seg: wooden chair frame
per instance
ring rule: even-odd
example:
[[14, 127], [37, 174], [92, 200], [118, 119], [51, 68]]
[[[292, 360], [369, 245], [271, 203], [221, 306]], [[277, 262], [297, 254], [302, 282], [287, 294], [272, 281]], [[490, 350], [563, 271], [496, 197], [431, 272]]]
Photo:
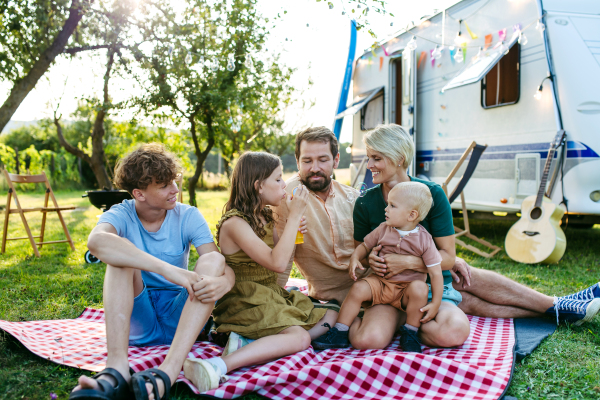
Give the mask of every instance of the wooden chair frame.
[[[23, 175], [11, 174], [4, 170], [3, 171], [9, 187], [6, 205], [1, 252], [4, 255], [6, 248], [6, 242], [10, 240], [29, 240], [37, 257], [41, 257], [39, 250], [44, 244], [69, 243], [72, 250], [76, 250], [62, 215], [61, 211], [72, 210], [77, 207], [73, 206], [59, 207], [46, 175], [45, 173], [38, 175]], [[18, 196], [13, 183], [44, 183], [46, 187], [44, 206], [42, 207], [23, 208], [18, 200]], [[62, 225], [67, 240], [48, 241], [44, 241], [44, 237], [46, 222], [46, 217], [48, 212], [56, 212]], [[8, 231], [9, 215], [17, 213], [19, 214], [27, 234], [27, 237], [7, 238]], [[24, 214], [31, 212], [42, 212], [41, 232], [39, 236], [33, 236], [30, 229]], [[11, 208], [11, 202], [13, 195], [16, 204], [16, 208]], [[53, 207], [48, 206], [49, 199], [52, 199]], [[37, 238], [39, 242], [34, 241]]]
[[[464, 225], [464, 229], [454, 226], [455, 231], [459, 232], [455, 234], [455, 242], [462, 247], [486, 258], [491, 258], [501, 250], [501, 248], [475, 236], [470, 231], [468, 212], [465, 201], [464, 190], [460, 190], [460, 195], [462, 206]], [[474, 140], [465, 151], [442, 185], [443, 190], [448, 198], [449, 198], [455, 194], [453, 190], [449, 196], [448, 185], [468, 157], [478, 145]], [[491, 249], [491, 253], [487, 253], [471, 245], [466, 244], [466, 243], [458, 238], [462, 236], [465, 236], [478, 243]], [[459, 181], [459, 184], [465, 176], [463, 175]], [[483, 146], [487, 149], [487, 144]], [[467, 177], [468, 180], [471, 177]]]

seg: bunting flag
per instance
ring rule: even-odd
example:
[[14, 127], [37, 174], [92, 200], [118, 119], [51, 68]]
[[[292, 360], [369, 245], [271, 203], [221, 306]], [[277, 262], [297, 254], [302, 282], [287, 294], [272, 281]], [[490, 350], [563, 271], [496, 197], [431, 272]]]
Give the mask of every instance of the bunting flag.
[[471, 30], [466, 22], [466, 20], [464, 23], [467, 30], [471, 38], [472, 39], [474, 40], [478, 38], [478, 35], [474, 34]]
[[499, 38], [499, 39], [501, 42], [505, 41], [507, 32], [506, 27], [498, 32]]
[[372, 47], [371, 50], [371, 52], [374, 58], [375, 56], [376, 58], [376, 54], [374, 50], [376, 49]]
[[379, 71], [381, 71], [383, 66], [384, 61], [384, 57], [379, 57]]
[[424, 62], [426, 58], [426, 52], [424, 51], [422, 51], [419, 58], [417, 68], [419, 68], [422, 62]]
[[489, 34], [485, 36], [485, 43], [483, 49], [484, 51], [488, 49], [491, 45], [492, 44], [493, 36], [492, 34]]
[[454, 46], [450, 46], [449, 48], [450, 58], [452, 63], [454, 64], [455, 62], [454, 57], [456, 52], [456, 48]]
[[384, 46], [382, 45], [381, 44], [381, 48], [384, 53], [386, 57], [389, 57], [389, 55], [386, 50]]
[[434, 49], [432, 49], [430, 50], [431, 62], [431, 66], [434, 67], [435, 65], [435, 59], [433, 55], [434, 51]]
[[463, 62], [466, 63], [467, 57], [467, 46], [466, 42], [464, 43], [463, 43], [461, 47], [462, 47], [463, 58]]

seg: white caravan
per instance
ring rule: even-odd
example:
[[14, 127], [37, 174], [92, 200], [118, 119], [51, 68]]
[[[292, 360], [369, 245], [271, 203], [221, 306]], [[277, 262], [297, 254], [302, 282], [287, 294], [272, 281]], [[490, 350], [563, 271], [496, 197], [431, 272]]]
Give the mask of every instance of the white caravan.
[[[396, 123], [407, 127], [414, 136], [417, 152], [410, 174], [440, 183], [445, 179], [463, 152], [473, 140], [488, 146], [464, 192], [468, 209], [476, 214], [516, 215], [524, 197], [537, 194], [550, 143], [561, 128], [567, 132], [566, 159], [553, 163], [548, 191], [556, 205], [567, 199], [569, 222], [590, 226], [600, 220], [600, 0], [464, 0], [409, 27], [390, 39], [381, 42], [379, 48], [366, 52], [355, 61], [353, 76], [353, 104], [335, 118], [353, 115], [352, 178], [359, 182], [371, 177], [364, 164], [365, 153], [362, 137], [366, 131], [381, 123]], [[466, 46], [465, 62], [459, 62], [462, 51]], [[460, 197], [451, 207], [459, 209]], [[435, 50], [445, 44], [440, 56]], [[460, 170], [450, 189], [461, 175]]]

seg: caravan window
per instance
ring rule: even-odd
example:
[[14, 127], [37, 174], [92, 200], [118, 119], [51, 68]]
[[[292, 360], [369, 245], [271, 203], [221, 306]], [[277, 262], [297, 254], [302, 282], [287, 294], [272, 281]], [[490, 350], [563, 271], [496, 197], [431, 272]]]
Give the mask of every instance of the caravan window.
[[361, 110], [361, 130], [367, 130], [374, 129], [378, 125], [384, 123], [384, 101], [383, 90], [379, 95], [368, 102]]
[[515, 104], [519, 99], [520, 89], [519, 80], [520, 82], [519, 71], [520, 47], [516, 42], [511, 48], [508, 54], [504, 55], [499, 61], [485, 76], [481, 84], [481, 90], [482, 96], [481, 100], [483, 108], [491, 108], [504, 105]]

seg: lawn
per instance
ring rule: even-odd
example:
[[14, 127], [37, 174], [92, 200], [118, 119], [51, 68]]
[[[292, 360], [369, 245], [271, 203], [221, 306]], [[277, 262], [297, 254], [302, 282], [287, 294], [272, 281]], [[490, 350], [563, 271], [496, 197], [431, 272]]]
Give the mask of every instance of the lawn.
[[[75, 318], [86, 307], [102, 307], [103, 264], [85, 264], [83, 260], [87, 236], [102, 212], [89, 205], [88, 199], [82, 199], [79, 192], [56, 193], [60, 205], [77, 205], [77, 210], [65, 213], [65, 218], [75, 243], [76, 251], [71, 252], [65, 244], [45, 246], [41, 249], [42, 259], [35, 258], [28, 241], [9, 241], [6, 254], [0, 256], [0, 319], [13, 321]], [[534, 354], [515, 366], [515, 372], [508, 394], [521, 399], [596, 399], [600, 397], [600, 317], [581, 327], [561, 325], [555, 334], [545, 341]], [[473, 266], [493, 270], [549, 295], [562, 295], [582, 289], [597, 281], [600, 276], [600, 226], [587, 230], [567, 229], [567, 252], [558, 266], [529, 266], [512, 262], [503, 251], [491, 261], [460, 250], [457, 252]], [[49, 362], [32, 354], [8, 334], [0, 331], [0, 399], [48, 399], [51, 392], [58, 394], [58, 399], [66, 399], [81, 371]], [[201, 211], [213, 229], [221, 214], [222, 207], [228, 197], [226, 192], [199, 192]], [[470, 221], [473, 233], [501, 246], [511, 222]], [[46, 240], [62, 240], [62, 231], [56, 215], [49, 216]], [[25, 235], [17, 215], [12, 214], [9, 237]], [[186, 399], [194, 397], [185, 385], [176, 385], [172, 399]], [[43, 194], [20, 195], [21, 203], [26, 206], [39, 202]], [[29, 214], [33, 232], [39, 232], [41, 217]], [[256, 395], [249, 395], [245, 400], [256, 399]]]

